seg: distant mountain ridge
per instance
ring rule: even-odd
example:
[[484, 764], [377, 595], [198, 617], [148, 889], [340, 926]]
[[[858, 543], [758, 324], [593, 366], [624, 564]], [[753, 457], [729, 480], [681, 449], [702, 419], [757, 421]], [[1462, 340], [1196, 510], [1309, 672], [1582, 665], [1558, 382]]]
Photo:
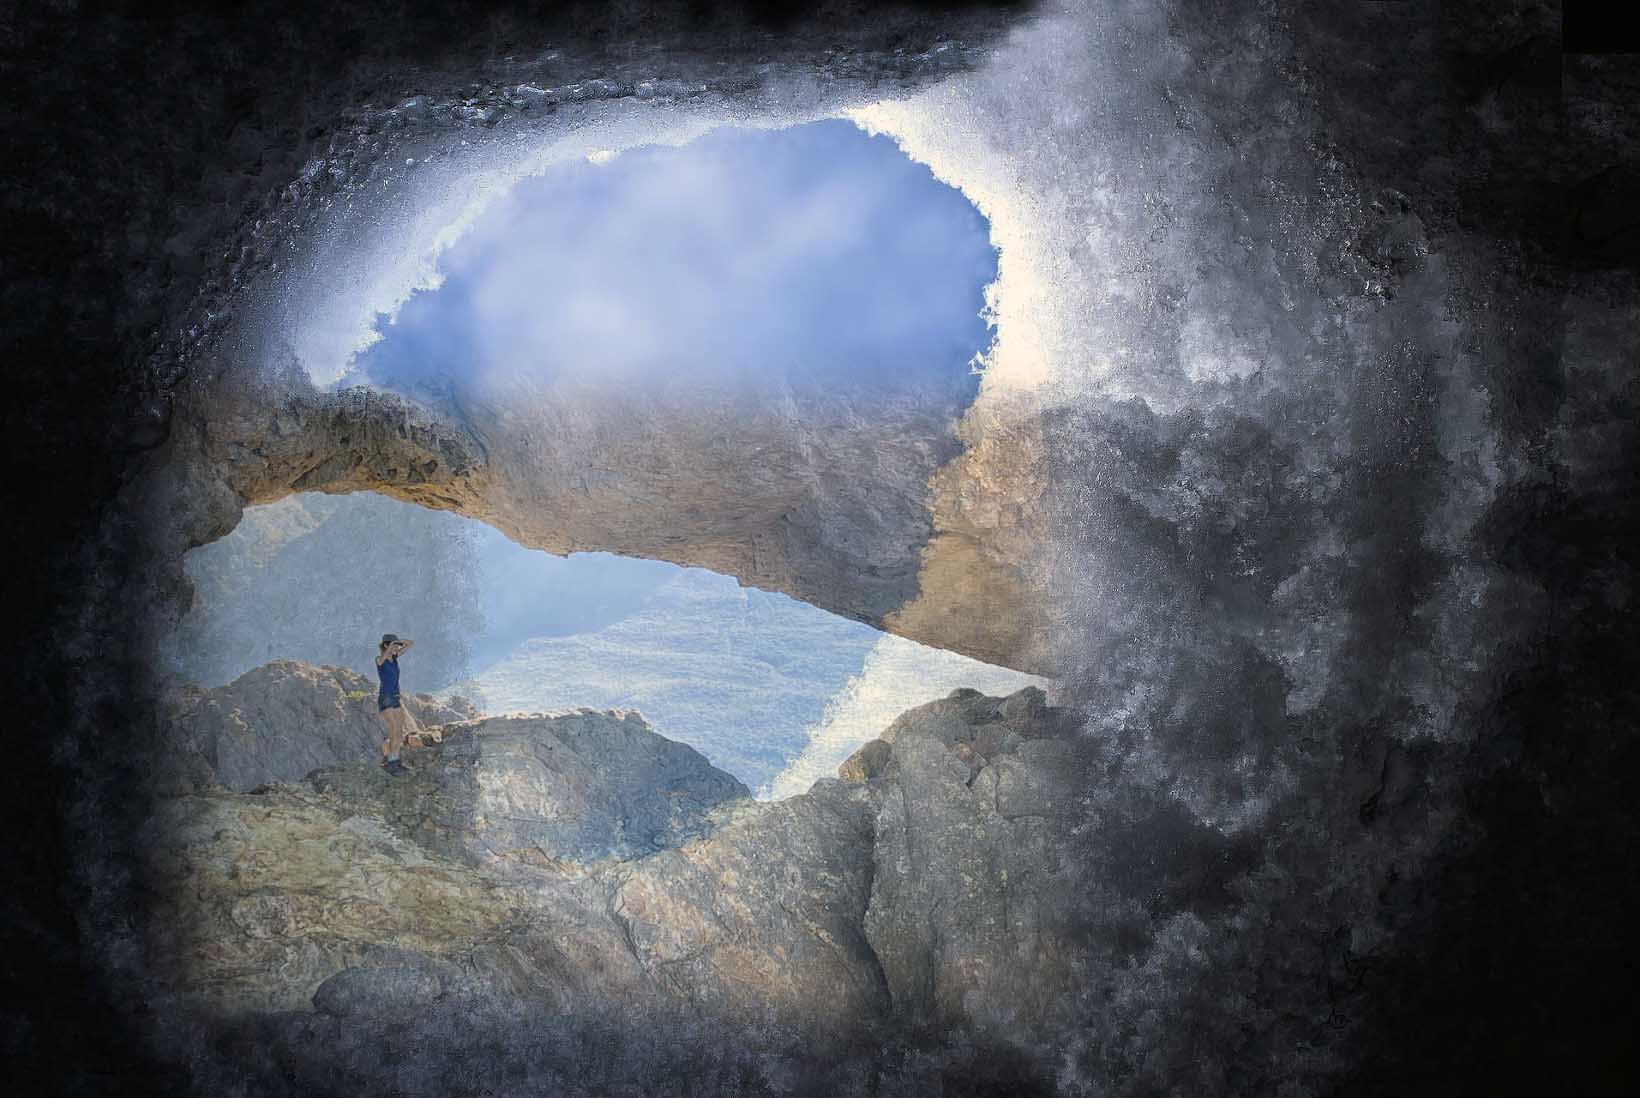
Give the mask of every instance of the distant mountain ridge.
[[737, 586], [732, 579], [690, 568], [654, 590], [638, 612], [594, 632], [526, 640], [507, 657], [449, 691], [474, 698], [487, 712], [534, 711], [580, 705], [639, 709], [661, 734], [688, 744], [766, 798], [791, 796], [835, 771], [836, 765], [907, 707], [942, 697], [960, 686], [1002, 693], [1049, 685], [1044, 680], [921, 645], [815, 609], [783, 595]]

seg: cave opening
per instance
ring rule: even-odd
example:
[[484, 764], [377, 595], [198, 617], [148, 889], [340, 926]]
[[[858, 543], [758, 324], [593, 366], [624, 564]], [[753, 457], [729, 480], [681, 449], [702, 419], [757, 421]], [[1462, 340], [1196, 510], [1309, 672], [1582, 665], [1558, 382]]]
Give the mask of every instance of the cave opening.
[[[87, 5], [88, 34], [26, 11], [18, 40], [53, 48], [17, 70], [42, 103], [14, 113], [40, 185], [18, 190], [22, 415], [15, 417], [19, 690], [33, 727], [10, 770], [24, 1059], [76, 1091], [503, 1093], [833, 1093], [1028, 1093], [1016, 1078], [1040, 1070], [1045, 1093], [1368, 1093], [1409, 1081], [1610, 1080], [1623, 1070], [1628, 944], [1632, 676], [1608, 658], [1626, 636], [1634, 301], [1617, 189], [1633, 176], [1633, 75], [1611, 58], [1556, 49], [1558, 6], [1186, 5], [1068, 3], [989, 11], [822, 4], [789, 35], [683, 25], [618, 4], [619, 34], [563, 18], [405, 18], [402, 4], [340, 5], [320, 18], [134, 18], [120, 5]], [[186, 604], [182, 554], [306, 491], [359, 502], [368, 492], [489, 523], [519, 545], [698, 566], [930, 644], [1057, 676], [1077, 711], [956, 691], [868, 750], [850, 777], [762, 805], [667, 754], [623, 720], [498, 721], [488, 737], [453, 735], [406, 781], [361, 762], [276, 769], [249, 739], [254, 697], [170, 721], [130, 652]], [[869, 120], [975, 200], [1002, 246], [981, 395], [958, 369], [907, 395], [866, 370], [844, 391], [823, 368], [575, 371], [537, 360], [390, 375], [387, 344], [412, 329], [468, 204], [469, 179], [533, 176], [544, 161], [616, 170], [633, 151], [735, 119], [775, 125], [837, 113]], [[331, 747], [368, 759], [377, 730], [370, 679], [328, 677], [267, 692], [295, 745], [308, 704], [358, 698]], [[563, 350], [603, 340], [642, 351], [652, 335], [590, 293]], [[669, 779], [634, 800], [622, 758]]]
[[[581, 494], [632, 490], [597, 452], [640, 436], [664, 458], [671, 415], [717, 409], [709, 425], [730, 476], [752, 476], [769, 415], [822, 432], [876, 402], [909, 406], [945, 437], [976, 395], [989, 335], [986, 294], [998, 271], [988, 223], [965, 196], [907, 157], [893, 141], [838, 118], [771, 131], [720, 127], [685, 145], [600, 150], [524, 178], [446, 241], [432, 278], [377, 320], [340, 366], [304, 360], [309, 377], [331, 395], [367, 388], [467, 421], [482, 406], [549, 450], [573, 437], [582, 458], [568, 474]], [[640, 710], [662, 734], [690, 745], [767, 800], [802, 792], [907, 709], [965, 687], [1005, 695], [1044, 679], [901, 637], [715, 571], [632, 554], [531, 550], [484, 521], [367, 491], [303, 491], [248, 509], [231, 534], [187, 553], [185, 568], [195, 596], [161, 660], [166, 678], [212, 690], [276, 659], [347, 668], [373, 682], [374, 636], [388, 630], [418, 639], [410, 687], [498, 714], [586, 707]], [[927, 479], [927, 452], [910, 452], [910, 478]], [[869, 460], [877, 472], [902, 457], [887, 447]], [[855, 512], [844, 520], [864, 526], [875, 516]]]
[[1004, 695], [1047, 680], [879, 631], [779, 593], [761, 591], [709, 570], [595, 551], [561, 556], [525, 548], [476, 520], [366, 492], [341, 495], [302, 493], [249, 509], [232, 534], [189, 552], [184, 565], [196, 596], [166, 655], [165, 676], [180, 684], [219, 690], [277, 660], [348, 669], [372, 690], [375, 635], [389, 629], [418, 642], [405, 660], [404, 687], [446, 701], [465, 699], [487, 714], [593, 709], [637, 709], [663, 736], [691, 746], [765, 800], [801, 793], [908, 709], [964, 688]]

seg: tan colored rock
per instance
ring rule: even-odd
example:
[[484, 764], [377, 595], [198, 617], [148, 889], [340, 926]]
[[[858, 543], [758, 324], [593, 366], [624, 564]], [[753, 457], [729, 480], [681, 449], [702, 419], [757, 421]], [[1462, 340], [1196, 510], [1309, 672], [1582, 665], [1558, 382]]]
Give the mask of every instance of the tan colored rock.
[[[818, 781], [806, 795], [760, 804], [688, 749], [656, 735], [635, 714], [593, 711], [449, 722], [441, 743], [411, 754], [412, 773], [392, 778], [365, 761], [318, 769], [300, 783], [274, 783], [249, 794], [213, 787], [161, 800], [143, 835], [162, 930], [153, 942], [158, 1002], [209, 1011], [314, 1011], [345, 1018], [420, 1010], [445, 1000], [519, 1003], [531, 1011], [593, 1015], [679, 1009], [728, 1025], [836, 1036], [900, 1021], [961, 1023], [1050, 1043], [1083, 946], [1062, 930], [1081, 890], [1056, 886], [1095, 745], [1078, 737], [1073, 723], [1030, 688], [1003, 700], [965, 690], [903, 714], [871, 748], [854, 781]], [[327, 696], [329, 677], [269, 678], [269, 690]]]
[[610, 911], [627, 932], [634, 955], [647, 971], [694, 1006], [755, 1024], [781, 1025], [809, 1030], [841, 1030], [887, 1013], [888, 992], [860, 922], [870, 896], [872, 800], [860, 788], [821, 783], [811, 793], [782, 802], [738, 805], [721, 826], [702, 839], [624, 867]]
[[718, 386], [688, 377], [635, 386], [566, 371], [554, 377], [492, 376], [419, 400], [359, 388], [320, 393], [295, 369], [251, 382], [232, 374], [197, 393], [143, 482], [154, 523], [156, 568], [233, 528], [243, 507], [303, 491], [372, 491], [487, 522], [526, 547], [560, 553], [600, 550], [707, 568], [931, 645], [1027, 671], [1047, 671], [1043, 614], [1030, 573], [1039, 535], [1035, 506], [1043, 474], [1039, 431], [1025, 410], [963, 420], [963, 398], [950, 383], [838, 391], [778, 376]]
[[[193, 781], [211, 780], [241, 792], [269, 782], [298, 780], [317, 767], [378, 759], [386, 731], [377, 708], [377, 684], [352, 670], [280, 659], [249, 672], [229, 684], [214, 689], [186, 688], [171, 698], [170, 717], [177, 753], [195, 756], [203, 765], [192, 770]], [[425, 694], [406, 694], [402, 702], [419, 732], [418, 745], [434, 741], [438, 735], [428, 729], [448, 722], [470, 719], [478, 715], [468, 702], [448, 706]]]
[[1064, 860], [1077, 849], [1075, 797], [1093, 785], [1099, 745], [1076, 734], [1070, 715], [1044, 707], [1041, 692], [1030, 687], [1002, 700], [963, 690], [903, 714], [879, 741], [891, 744], [891, 758], [874, 784], [882, 791], [874, 827], [872, 899], [863, 923], [898, 1012], [936, 1025], [971, 1024], [998, 1032], [1012, 1031], [1051, 1043], [1061, 1003], [1076, 987], [1077, 958], [1084, 952], [1068, 919], [1081, 893], [1062, 879]]
[[362, 962], [372, 949], [388, 946], [432, 957], [454, 956], [509, 926], [521, 901], [519, 889], [449, 859], [434, 857], [375, 817], [298, 786], [279, 786], [264, 795], [215, 790], [159, 801], [147, 831], [155, 904], [154, 969], [168, 976], [166, 991], [201, 1005], [230, 1010], [307, 1009], [315, 989], [332, 975]]

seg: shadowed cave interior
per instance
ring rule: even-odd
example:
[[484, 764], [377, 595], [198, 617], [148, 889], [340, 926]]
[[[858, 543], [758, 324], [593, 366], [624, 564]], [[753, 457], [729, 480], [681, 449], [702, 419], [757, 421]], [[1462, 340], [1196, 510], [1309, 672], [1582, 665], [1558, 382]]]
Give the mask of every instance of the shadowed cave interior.
[[[19, 163], [46, 181], [6, 208], [26, 276], [5, 280], [17, 378], [32, 413], [15, 423], [11, 509], [33, 523], [18, 582], [17, 693], [41, 717], [10, 773], [11, 963], [31, 994], [7, 1016], [22, 1075], [77, 1094], [1187, 1094], [1625, 1093], [1637, 1073], [1633, 1042], [1633, 595], [1634, 329], [1632, 60], [1564, 51], [1555, 4], [1084, 4], [440, 6], [345, 1], [232, 14], [186, 4], [88, 9], [71, 34], [44, 8], [16, 17], [39, 109], [17, 113]], [[778, 791], [778, 764], [680, 744], [641, 704], [494, 713], [406, 668], [415, 771], [393, 779], [367, 761], [379, 734], [368, 674], [282, 646], [246, 665], [188, 669], [188, 637], [278, 634], [275, 598], [229, 627], [209, 618], [236, 598], [205, 562], [273, 527], [354, 514], [366, 538], [385, 523], [480, 524], [517, 553], [648, 562], [761, 606], [877, 633], [851, 694], [873, 726]], [[620, 349], [602, 371], [492, 353], [470, 372], [436, 342], [438, 283], [516, 321], [550, 302], [490, 288], [462, 252], [525, 181], [644, 164], [735, 128], [748, 144], [812, 125], [858, 138], [946, 189], [987, 243], [961, 312], [981, 329], [940, 367], [894, 371], [856, 355], [786, 359], [756, 317], [700, 325], [698, 337], [735, 330], [756, 369], [682, 355], [611, 305], [612, 272], [522, 265], [512, 283], [585, 299], [551, 362]], [[897, 707], [895, 681], [931, 678], [902, 646], [931, 648], [999, 678]], [[349, 637], [374, 614], [314, 591]], [[819, 315], [802, 343], [875, 334]], [[399, 336], [423, 357], [388, 361]]]

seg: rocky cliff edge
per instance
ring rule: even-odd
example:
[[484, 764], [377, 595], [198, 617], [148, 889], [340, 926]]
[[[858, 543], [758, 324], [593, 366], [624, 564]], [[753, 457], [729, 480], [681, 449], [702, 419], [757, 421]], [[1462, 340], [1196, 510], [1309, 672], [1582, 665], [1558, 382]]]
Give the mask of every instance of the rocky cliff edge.
[[1046, 1053], [1066, 1019], [1058, 1015], [1087, 946], [1073, 932], [1079, 868], [1068, 865], [1079, 804], [1101, 750], [1035, 687], [998, 700], [967, 689], [907, 712], [807, 794], [765, 803], [691, 749], [658, 736], [637, 713], [608, 710], [491, 718], [417, 699], [422, 745], [405, 752], [413, 772], [394, 779], [375, 766], [375, 737], [349, 672], [283, 662], [260, 669], [217, 691], [193, 691], [174, 706], [175, 735], [196, 768], [188, 781], [174, 782], [146, 826], [157, 931], [150, 942], [151, 999], [176, 1017], [266, 1017], [310, 1027], [324, 1018], [391, 1018], [521, 1004], [534, 1016], [641, 1015], [657, 1011], [800, 1040], [890, 1026], [966, 1026]]

